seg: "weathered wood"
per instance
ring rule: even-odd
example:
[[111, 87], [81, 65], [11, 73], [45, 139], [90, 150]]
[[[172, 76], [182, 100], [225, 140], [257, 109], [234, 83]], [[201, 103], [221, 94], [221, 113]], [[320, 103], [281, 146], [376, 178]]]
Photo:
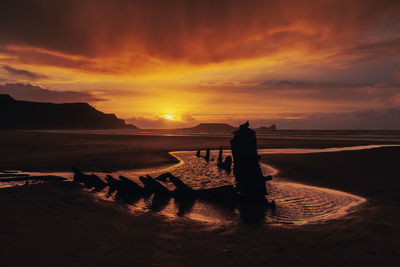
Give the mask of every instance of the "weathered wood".
[[175, 198], [186, 199], [196, 198], [195, 192], [192, 188], [187, 185], [180, 179], [172, 175], [170, 175], [169, 178], [171, 182], [176, 188], [173, 192]]
[[146, 177], [142, 176], [139, 177], [140, 181], [144, 184], [144, 190], [155, 194], [162, 195], [170, 195], [171, 193], [167, 188], [151, 177], [152, 176], [147, 175]]
[[262, 203], [265, 202], [266, 190], [265, 180], [259, 163], [260, 157], [257, 152], [257, 142], [255, 134], [255, 131], [249, 128], [249, 124], [248, 122], [240, 126], [238, 130], [234, 132], [234, 136], [231, 142], [231, 146], [234, 163], [234, 169], [236, 188], [239, 198], [245, 202], [258, 202]]
[[94, 174], [89, 175], [85, 174], [78, 169], [76, 168], [73, 169], [74, 174], [74, 178], [73, 176], [74, 181], [79, 183], [83, 183], [86, 187], [92, 189], [93, 187], [95, 191], [101, 191], [105, 188], [107, 184], [96, 175]]
[[155, 194], [153, 195], [152, 204], [150, 205], [150, 209], [153, 211], [160, 211], [164, 209], [168, 204], [171, 198], [171, 195], [169, 194]]
[[81, 171], [81, 170], [77, 168], [73, 168], [74, 175], [73, 179], [75, 182], [82, 183], [86, 186], [91, 188], [94, 186], [91, 186], [92, 179], [91, 175], [86, 174]]
[[86, 184], [89, 188], [94, 188], [94, 190], [99, 192], [103, 190], [106, 186], [107, 184], [96, 175], [95, 174], [91, 174]]
[[109, 188], [108, 190], [107, 197], [110, 197], [113, 193], [119, 189], [119, 182], [121, 182], [115, 179], [115, 178], [110, 175], [107, 175], [105, 178], [106, 181]]
[[217, 166], [220, 167], [222, 165], [223, 161], [223, 152], [222, 145], [219, 149], [219, 153], [217, 161]]
[[122, 186], [128, 190], [129, 191], [133, 193], [141, 194], [143, 189], [140, 185], [133, 181], [123, 176], [119, 176], [119, 178], [121, 181]]
[[123, 176], [119, 176], [119, 180], [115, 179], [111, 175], [107, 175], [106, 177], [107, 183], [108, 181], [109, 190], [107, 195], [110, 196], [115, 191], [117, 191], [116, 198], [123, 201], [128, 202], [134, 201], [139, 199], [143, 194], [143, 188], [140, 186], [135, 182]]
[[211, 149], [207, 148], [205, 157], [204, 158], [208, 163], [210, 160], [210, 150]]
[[[232, 157], [230, 156], [228, 156], [224, 159], [226, 160], [222, 162], [222, 158], [217, 164], [217, 165], [219, 168], [224, 170], [229, 173], [231, 172], [232, 162]], [[221, 155], [222, 157], [222, 154]]]
[[163, 182], [167, 181], [167, 180], [172, 174], [169, 172], [165, 173], [164, 173], [160, 175], [153, 179], [160, 181], [164, 181]]

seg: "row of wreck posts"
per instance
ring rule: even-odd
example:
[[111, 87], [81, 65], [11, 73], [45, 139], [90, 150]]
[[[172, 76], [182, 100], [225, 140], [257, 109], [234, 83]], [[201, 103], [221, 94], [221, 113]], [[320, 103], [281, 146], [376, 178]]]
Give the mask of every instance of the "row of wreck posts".
[[[275, 203], [267, 201], [266, 181], [271, 180], [272, 176], [264, 177], [259, 163], [260, 157], [257, 152], [257, 142], [255, 132], [249, 128], [249, 123], [247, 122], [240, 126], [238, 130], [234, 132], [234, 136], [231, 142], [231, 147], [234, 165], [233, 170], [235, 177], [235, 186], [231, 185], [223, 186], [207, 189], [194, 190], [177, 177], [169, 173], [162, 174], [155, 178], [148, 175], [139, 177], [141, 185], [121, 175], [118, 180], [110, 175], [106, 176], [104, 181], [94, 174], [89, 175], [82, 172], [78, 169], [73, 169], [74, 175], [74, 181], [83, 184], [87, 187], [97, 191], [102, 191], [108, 186], [108, 191], [107, 196], [110, 197], [116, 191], [115, 198], [129, 203], [135, 202], [141, 198], [147, 198], [154, 197], [150, 208], [157, 211], [163, 209], [168, 203], [170, 198], [174, 198], [179, 210], [178, 215], [183, 215], [190, 210], [196, 199], [202, 200], [217, 204], [221, 204], [228, 207], [234, 208], [238, 207], [242, 217], [248, 221], [252, 221], [265, 218], [265, 212], [268, 207], [275, 208]], [[232, 157], [228, 156], [222, 163], [222, 148], [220, 148], [220, 153], [217, 164], [225, 169], [232, 166]], [[171, 183], [175, 188], [172, 192], [161, 183]], [[211, 160], [209, 148], [206, 153], [205, 159]], [[200, 158], [200, 150], [197, 154]]]
[[[227, 156], [224, 161], [223, 158], [223, 150], [222, 145], [219, 149], [219, 153], [217, 161], [217, 165], [219, 169], [222, 169], [229, 173], [231, 172], [232, 168], [232, 158], [231, 156]], [[204, 156], [205, 157], [201, 156], [201, 149], [197, 150], [196, 155], [196, 157], [201, 157], [205, 159], [206, 162], [214, 161], [214, 157], [210, 159], [210, 148], [206, 149], [206, 155]]]
[[[231, 149], [234, 160], [234, 171], [236, 187], [235, 190], [236, 190], [241, 201], [249, 202], [264, 203], [275, 206], [274, 202], [269, 203], [266, 199], [267, 192], [266, 189], [266, 181], [271, 180], [271, 176], [264, 177], [259, 163], [260, 157], [257, 152], [257, 145], [256, 132], [249, 128], [249, 121], [239, 126], [239, 129], [234, 132], [234, 136], [230, 143], [231, 143]], [[218, 168], [226, 170], [227, 172], [231, 172], [232, 163], [232, 156], [227, 156], [223, 162], [223, 150], [220, 146], [217, 162]], [[204, 158], [208, 163], [210, 160], [210, 149], [208, 148], [204, 157]], [[201, 150], [197, 150], [196, 155], [197, 157], [201, 157]]]

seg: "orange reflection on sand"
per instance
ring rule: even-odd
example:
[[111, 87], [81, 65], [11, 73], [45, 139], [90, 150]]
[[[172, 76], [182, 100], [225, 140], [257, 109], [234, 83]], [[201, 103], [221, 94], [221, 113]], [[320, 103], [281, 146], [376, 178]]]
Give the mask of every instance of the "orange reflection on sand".
[[[352, 212], [355, 208], [366, 202], [365, 198], [337, 190], [307, 185], [286, 181], [276, 176], [274, 180], [267, 182], [267, 188], [269, 193], [268, 198], [276, 202], [276, 210], [267, 210], [265, 219], [266, 223], [277, 226], [290, 225], [301, 225], [325, 222], [329, 220], [340, 218]], [[140, 183], [137, 176], [148, 174], [155, 177], [162, 173], [169, 172], [183, 180], [186, 184], [195, 189], [210, 188], [234, 183], [234, 177], [232, 173], [228, 173], [219, 169], [214, 162], [207, 163], [203, 158], [197, 158], [194, 151], [177, 151], [169, 153], [177, 158], [180, 162], [169, 167], [161, 167], [136, 170], [119, 171], [111, 175], [115, 177], [122, 175]], [[179, 203], [172, 198], [160, 203], [156, 206], [153, 205], [154, 197], [146, 199], [141, 199], [129, 206], [130, 213], [152, 212], [168, 219], [175, 219], [179, 217], [186, 218], [214, 225], [229, 224], [237, 224], [240, 220], [240, 211], [235, 208], [220, 207], [197, 200], [192, 203]], [[312, 153], [367, 149], [394, 145], [373, 145], [365, 146], [321, 149], [260, 149], [258, 154], [271, 153], [279, 154], [286, 153]], [[279, 171], [269, 166], [261, 163], [264, 175], [276, 175]], [[218, 150], [213, 150], [210, 157], [216, 159], [218, 154]], [[175, 188], [167, 182], [165, 186], [171, 190]], [[32, 175], [51, 174], [49, 173], [26, 173]], [[224, 151], [224, 156], [228, 155], [231, 151]], [[63, 174], [63, 176], [71, 178], [71, 174]], [[104, 199], [104, 193], [100, 193], [99, 197]], [[105, 174], [97, 173], [103, 179]], [[59, 173], [52, 173], [59, 176]]]

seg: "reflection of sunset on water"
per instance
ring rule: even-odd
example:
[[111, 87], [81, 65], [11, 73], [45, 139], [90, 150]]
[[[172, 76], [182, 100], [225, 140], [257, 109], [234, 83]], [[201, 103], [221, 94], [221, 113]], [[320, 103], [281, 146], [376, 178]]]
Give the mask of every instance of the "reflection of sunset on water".
[[[365, 202], [365, 198], [337, 190], [291, 182], [284, 178], [279, 178], [279, 171], [268, 165], [261, 164], [265, 176], [272, 175], [276, 177], [271, 181], [267, 182], [268, 200], [275, 200], [277, 208], [266, 212], [266, 223], [273, 225], [301, 225], [313, 223], [322, 223], [334, 219], [338, 219], [353, 211], [356, 207]], [[169, 167], [161, 167], [138, 170], [117, 171], [111, 175], [115, 177], [121, 175], [132, 179], [140, 184], [139, 176], [148, 174], [154, 177], [166, 172], [170, 172], [194, 189], [202, 189], [234, 184], [234, 178], [233, 173], [228, 173], [218, 168], [214, 162], [207, 163], [204, 159], [195, 157], [195, 151], [176, 151], [170, 153], [180, 162]], [[226, 209], [197, 199], [192, 208], [182, 216], [195, 220], [213, 224], [235, 224], [239, 222], [239, 215], [238, 210]], [[259, 149], [258, 154], [300, 154], [347, 151], [370, 149], [382, 147], [395, 147], [399, 145], [369, 145], [367, 146], [343, 147], [319, 149]], [[172, 219], [177, 217], [179, 204], [173, 199], [169, 199], [158, 213]], [[140, 199], [130, 207], [131, 213], [151, 211], [150, 207], [154, 198], [149, 199]], [[23, 172], [32, 175], [52, 174], [72, 178], [71, 173], [47, 173]], [[211, 151], [211, 158], [217, 159], [218, 151]], [[167, 189], [174, 190], [174, 186], [166, 182]], [[230, 155], [230, 150], [224, 150], [224, 156]], [[97, 173], [103, 179], [105, 174]], [[15, 184], [3, 184], [7, 187]], [[106, 200], [101, 193], [99, 197]]]

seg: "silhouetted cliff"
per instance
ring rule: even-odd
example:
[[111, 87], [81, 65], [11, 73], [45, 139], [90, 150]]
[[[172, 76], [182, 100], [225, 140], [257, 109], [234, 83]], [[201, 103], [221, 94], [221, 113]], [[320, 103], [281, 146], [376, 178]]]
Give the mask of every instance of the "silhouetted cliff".
[[222, 123], [202, 123], [194, 127], [188, 128], [184, 128], [180, 129], [181, 131], [188, 132], [231, 132], [237, 129], [237, 128], [232, 126], [228, 124]]
[[125, 124], [124, 120], [118, 118], [113, 114], [104, 114], [86, 103], [69, 103], [61, 104], [20, 101], [13, 99], [10, 95], [0, 94], [0, 129], [114, 129], [123, 128], [138, 129], [135, 125]]

